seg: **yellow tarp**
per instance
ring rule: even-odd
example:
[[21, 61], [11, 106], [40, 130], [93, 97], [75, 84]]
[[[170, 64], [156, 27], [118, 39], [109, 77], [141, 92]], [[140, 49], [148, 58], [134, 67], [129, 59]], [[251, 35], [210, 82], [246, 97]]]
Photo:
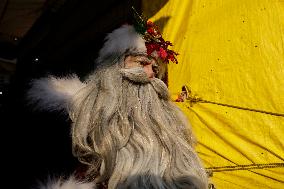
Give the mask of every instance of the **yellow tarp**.
[[[238, 106], [277, 113], [284, 113], [284, 0], [187, 0], [149, 1], [143, 0], [143, 12], [147, 16], [147, 10], [153, 10], [153, 6], [166, 2], [155, 15], [149, 18], [163, 26], [162, 32], [165, 39], [174, 43], [173, 49], [181, 54], [178, 57], [179, 65], [169, 64], [169, 88], [174, 97], [180, 92], [183, 85], [189, 86], [194, 93], [206, 100]], [[197, 150], [206, 168], [217, 167], [211, 179], [217, 189], [280, 189], [284, 188], [284, 159], [284, 117], [205, 103], [197, 103], [192, 108], [188, 102], [178, 103], [189, 118], [198, 141]]]

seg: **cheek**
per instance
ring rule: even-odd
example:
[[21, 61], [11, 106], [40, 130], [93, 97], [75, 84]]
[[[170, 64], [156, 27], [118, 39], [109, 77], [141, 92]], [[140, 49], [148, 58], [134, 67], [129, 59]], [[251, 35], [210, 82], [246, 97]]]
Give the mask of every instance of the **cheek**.
[[139, 63], [135, 61], [132, 57], [127, 57], [124, 62], [125, 69], [126, 68], [132, 68], [140, 66], [139, 65]]
[[147, 65], [143, 67], [143, 69], [147, 75], [148, 77], [149, 78], [153, 78], [154, 77], [154, 73], [152, 67], [152, 65]]

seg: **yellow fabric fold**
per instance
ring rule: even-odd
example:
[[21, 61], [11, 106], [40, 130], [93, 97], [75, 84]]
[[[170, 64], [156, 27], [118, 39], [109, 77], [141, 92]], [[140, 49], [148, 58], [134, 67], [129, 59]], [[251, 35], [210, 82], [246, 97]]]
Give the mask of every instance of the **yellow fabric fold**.
[[[170, 92], [175, 99], [180, 92], [183, 85], [190, 86], [191, 91], [205, 100], [277, 113], [284, 113], [284, 1], [276, 0], [176, 0], [163, 1], [143, 1], [143, 11], [146, 16], [151, 15], [151, 20], [159, 24], [162, 29], [163, 38], [170, 41], [175, 45], [171, 48], [180, 53], [178, 57], [179, 64], [169, 64], [168, 79]], [[243, 110], [206, 103], [197, 103], [192, 108], [188, 102], [177, 103], [190, 120], [195, 135], [198, 141], [197, 150], [206, 168], [244, 165], [263, 164], [284, 163], [284, 117], [269, 115], [257, 112]], [[256, 169], [213, 172], [212, 181], [217, 189], [254, 189], [258, 188], [277, 189], [284, 188], [284, 167], [262, 167]], [[154, 14], [146, 12], [163, 3], [167, 2]]]

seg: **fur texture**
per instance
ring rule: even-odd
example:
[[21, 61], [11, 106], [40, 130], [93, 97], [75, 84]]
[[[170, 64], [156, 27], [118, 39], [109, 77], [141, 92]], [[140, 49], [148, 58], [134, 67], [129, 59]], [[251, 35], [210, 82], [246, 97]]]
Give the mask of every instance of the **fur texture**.
[[31, 81], [30, 86], [31, 86], [27, 93], [27, 100], [35, 109], [40, 110], [55, 111], [62, 110], [66, 110], [68, 102], [70, 102], [73, 95], [85, 86], [79, 79], [75, 74], [70, 76], [61, 78], [57, 77], [51, 76], [44, 78], [36, 79]]
[[134, 27], [130, 25], [124, 25], [119, 28], [110, 33], [109, 33], [105, 39], [106, 41], [103, 46], [99, 53], [99, 58], [97, 59], [97, 63], [99, 64], [106, 58], [115, 54], [115, 55], [120, 56], [127, 51], [133, 51], [146, 54], [146, 50], [145, 41], [142, 37], [141, 35], [136, 32]]
[[81, 182], [77, 180], [73, 177], [71, 177], [66, 180], [60, 179], [50, 179], [46, 182], [48, 183], [39, 183], [39, 186], [33, 189], [96, 189], [95, 184], [91, 182]]

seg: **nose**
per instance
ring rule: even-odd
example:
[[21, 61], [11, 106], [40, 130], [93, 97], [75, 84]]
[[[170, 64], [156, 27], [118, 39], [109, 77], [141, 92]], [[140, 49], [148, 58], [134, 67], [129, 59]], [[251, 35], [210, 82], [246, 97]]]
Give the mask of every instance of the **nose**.
[[153, 78], [155, 74], [154, 73], [152, 66], [152, 64], [147, 64], [149, 65], [145, 65], [143, 68], [148, 77], [149, 78]]

